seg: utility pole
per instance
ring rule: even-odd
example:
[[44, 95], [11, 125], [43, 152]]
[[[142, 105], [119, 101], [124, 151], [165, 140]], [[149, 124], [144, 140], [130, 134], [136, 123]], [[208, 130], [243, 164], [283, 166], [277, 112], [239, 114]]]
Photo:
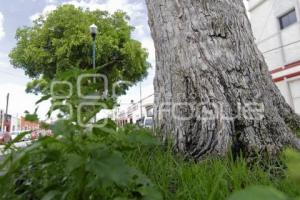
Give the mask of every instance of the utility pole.
[[1, 130], [3, 133], [5, 129], [4, 128], [4, 123], [6, 120], [8, 114], [8, 110], [9, 98], [9, 94], [8, 92], [6, 99], [6, 109], [4, 114], [4, 111], [2, 111], [2, 113], [1, 120], [2, 118], [1, 126]]
[[[10, 94], [8, 92], [6, 99], [6, 108], [4, 120], [6, 121], [6, 120], [8, 116], [8, 112], [9, 98]], [[10, 131], [11, 130], [7, 131], [10, 132]]]
[[7, 116], [8, 115], [8, 111], [9, 99], [10, 94], [8, 92], [6, 100], [6, 110], [5, 115]]
[[143, 117], [142, 114], [142, 84], [140, 81], [140, 111], [141, 119]]
[[[93, 68], [95, 71], [96, 65], [96, 37], [98, 29], [96, 25], [94, 24], [90, 26], [90, 31], [93, 41], [93, 53], [92, 57], [93, 63]], [[97, 116], [95, 115], [94, 119], [94, 123], [98, 122], [97, 121]], [[96, 84], [96, 80], [95, 76], [93, 80], [94, 84]]]
[[5, 132], [3, 131], [4, 129], [4, 110], [1, 110], [1, 132]]

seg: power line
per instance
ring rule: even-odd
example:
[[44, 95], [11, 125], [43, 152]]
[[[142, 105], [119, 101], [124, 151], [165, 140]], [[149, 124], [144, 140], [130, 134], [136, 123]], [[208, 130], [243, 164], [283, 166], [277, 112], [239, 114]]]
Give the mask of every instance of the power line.
[[272, 49], [268, 50], [264, 52], [261, 53], [265, 54], [271, 52], [275, 50], [277, 50], [281, 48], [289, 46], [300, 42], [300, 40], [296, 40], [298, 41], [295, 41], [291, 43], [286, 44]]

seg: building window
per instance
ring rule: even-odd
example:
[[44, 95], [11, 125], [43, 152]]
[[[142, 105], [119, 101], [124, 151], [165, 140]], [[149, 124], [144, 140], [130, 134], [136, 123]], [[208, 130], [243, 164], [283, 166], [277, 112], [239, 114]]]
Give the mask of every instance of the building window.
[[286, 14], [280, 17], [279, 18], [280, 28], [283, 29], [284, 29], [289, 26], [297, 22], [296, 10], [294, 9], [292, 10]]

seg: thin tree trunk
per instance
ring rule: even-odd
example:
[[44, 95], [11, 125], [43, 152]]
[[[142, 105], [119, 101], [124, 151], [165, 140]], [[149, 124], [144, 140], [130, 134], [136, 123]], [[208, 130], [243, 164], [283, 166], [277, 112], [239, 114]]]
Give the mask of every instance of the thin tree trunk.
[[232, 149], [236, 152], [242, 151], [247, 156], [253, 157], [258, 153], [265, 153], [269, 155], [277, 155], [285, 145], [290, 145], [299, 149], [300, 145], [291, 129], [300, 128], [300, 119], [286, 102], [273, 82], [262, 54], [256, 46], [244, 5], [242, 0], [146, 0], [149, 14], [149, 22], [156, 49], [156, 74], [154, 82], [155, 94], [155, 120], [156, 126], [162, 134], [163, 139], [172, 138], [176, 149], [195, 159], [201, 159], [206, 156], [215, 155], [222, 156]]

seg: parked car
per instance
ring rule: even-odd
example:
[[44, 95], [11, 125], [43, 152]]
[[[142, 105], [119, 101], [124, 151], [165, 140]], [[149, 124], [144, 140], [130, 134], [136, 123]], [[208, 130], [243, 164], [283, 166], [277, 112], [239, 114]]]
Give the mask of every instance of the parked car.
[[27, 133], [23, 138], [22, 141], [30, 141], [31, 139], [31, 133]]
[[153, 129], [153, 117], [143, 117], [140, 119], [136, 121], [137, 125], [143, 128]]
[[12, 132], [11, 135], [11, 139], [13, 140], [22, 132], [18, 131], [14, 131], [16, 132]]
[[0, 144], [5, 144], [11, 141], [12, 140], [11, 135], [7, 132], [2, 133], [4, 132], [0, 133]]
[[144, 117], [141, 118], [136, 121], [136, 125], [140, 127], [143, 127], [143, 123]]
[[[37, 137], [36, 133], [29, 132], [20, 140], [23, 141], [28, 141], [33, 139], [37, 139]], [[19, 135], [24, 133], [25, 132], [27, 131], [14, 131], [16, 132], [12, 132], [11, 135], [11, 139], [13, 140]]]
[[153, 122], [153, 118], [151, 117], [147, 117], [144, 119], [143, 126], [145, 128], [153, 129], [153, 124], [154, 126]]

